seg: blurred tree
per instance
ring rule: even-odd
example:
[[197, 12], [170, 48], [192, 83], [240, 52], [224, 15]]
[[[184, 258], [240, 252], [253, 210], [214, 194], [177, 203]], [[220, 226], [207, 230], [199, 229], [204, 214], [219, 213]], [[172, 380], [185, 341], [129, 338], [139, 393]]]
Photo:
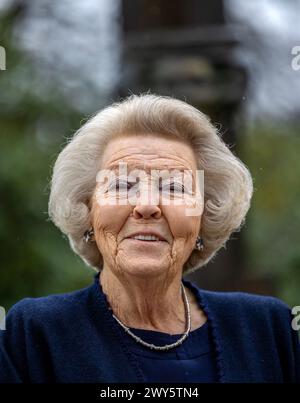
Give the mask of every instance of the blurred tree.
[[300, 233], [299, 229], [300, 215], [300, 189], [299, 185], [300, 167], [299, 153], [300, 147], [299, 126], [294, 123], [273, 126], [266, 124], [252, 126], [244, 140], [244, 150], [243, 157], [250, 169], [254, 178], [254, 193], [252, 207], [249, 213], [249, 219], [245, 233], [247, 237], [247, 272], [253, 278], [269, 278], [275, 286], [275, 293], [292, 306], [300, 304]]
[[51, 170], [57, 154], [61, 148], [64, 137], [69, 136], [80, 126], [81, 114], [72, 108], [62, 95], [59, 89], [48, 84], [46, 97], [38, 93], [39, 85], [36, 68], [26, 54], [17, 45], [13, 39], [13, 30], [24, 12], [24, 6], [17, 5], [5, 15], [1, 16], [0, 25], [0, 43], [7, 51], [7, 70], [0, 72], [0, 87], [1, 91], [0, 104], [0, 148], [1, 152], [0, 167], [0, 258], [1, 262], [0, 283], [0, 304], [8, 309], [12, 303], [26, 296], [36, 296], [76, 289], [89, 283], [92, 271], [85, 271], [83, 262], [71, 252], [67, 241], [47, 219], [47, 207], [49, 191], [48, 185], [51, 175]]

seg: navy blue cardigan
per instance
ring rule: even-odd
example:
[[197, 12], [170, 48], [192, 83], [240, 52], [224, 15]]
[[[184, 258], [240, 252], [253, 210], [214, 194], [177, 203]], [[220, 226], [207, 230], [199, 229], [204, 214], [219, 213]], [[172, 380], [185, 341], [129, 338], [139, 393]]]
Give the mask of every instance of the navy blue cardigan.
[[[0, 332], [0, 383], [26, 382], [37, 383], [61, 382], [59, 383], [82, 382], [86, 383], [121, 382], [144, 382], [143, 374], [124, 337], [124, 330], [114, 319], [97, 274], [92, 285], [74, 292], [38, 298], [25, 298], [14, 305], [7, 314], [6, 329]], [[201, 289], [191, 282], [183, 279], [184, 284], [189, 287], [196, 295], [200, 305], [207, 315], [214, 339], [219, 382], [300, 382], [300, 350], [298, 334], [291, 326], [292, 316], [289, 307], [279, 299], [239, 292], [214, 292]]]

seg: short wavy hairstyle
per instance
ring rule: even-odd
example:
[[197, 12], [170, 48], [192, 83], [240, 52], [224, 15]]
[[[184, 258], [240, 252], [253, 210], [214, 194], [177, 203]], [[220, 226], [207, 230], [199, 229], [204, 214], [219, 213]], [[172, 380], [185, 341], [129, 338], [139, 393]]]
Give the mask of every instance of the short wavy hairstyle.
[[96, 178], [102, 153], [107, 143], [115, 136], [156, 134], [185, 141], [191, 146], [196, 156], [197, 168], [204, 170], [204, 207], [201, 222], [201, 235], [204, 242], [203, 251], [193, 250], [183, 268], [183, 275], [192, 272], [208, 263], [226, 243], [232, 233], [240, 230], [245, 221], [245, 217], [249, 209], [253, 191], [253, 183], [251, 175], [247, 167], [228, 147], [223, 140], [221, 135], [206, 115], [186, 102], [170, 97], [146, 93], [138, 95], [132, 95], [101, 110], [92, 117], [71, 137], [67, 138], [65, 146], [59, 154], [53, 166], [53, 174], [50, 182], [49, 217], [54, 223], [68, 238], [72, 250], [79, 255], [86, 264], [98, 271], [102, 271], [103, 259], [95, 242], [85, 243], [83, 236], [85, 231], [91, 227], [90, 216], [90, 201], [96, 185]]

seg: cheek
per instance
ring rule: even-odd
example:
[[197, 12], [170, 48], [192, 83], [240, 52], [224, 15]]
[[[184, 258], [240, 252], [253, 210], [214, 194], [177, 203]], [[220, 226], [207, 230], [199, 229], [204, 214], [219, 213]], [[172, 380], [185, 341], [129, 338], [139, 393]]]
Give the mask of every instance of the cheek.
[[186, 210], [185, 206], [165, 206], [163, 213], [165, 216], [169, 225], [169, 227], [175, 242], [177, 238], [183, 238], [187, 241], [196, 237], [199, 233], [201, 220], [201, 216], [186, 216]]
[[113, 242], [116, 243], [117, 237], [128, 216], [129, 212], [127, 206], [101, 206], [97, 205], [92, 208], [91, 214], [91, 219], [97, 241], [101, 244], [109, 242]]
[[164, 212], [171, 232], [173, 237], [172, 255], [174, 260], [178, 260], [183, 264], [186, 262], [195, 246], [195, 241], [198, 234], [200, 230], [201, 220], [201, 216], [187, 216], [185, 206], [168, 206]]

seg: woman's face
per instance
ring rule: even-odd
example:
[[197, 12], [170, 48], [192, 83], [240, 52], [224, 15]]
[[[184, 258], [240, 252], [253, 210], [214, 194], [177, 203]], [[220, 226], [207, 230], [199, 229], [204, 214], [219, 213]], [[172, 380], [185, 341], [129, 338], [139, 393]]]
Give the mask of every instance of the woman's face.
[[[91, 222], [94, 228], [95, 240], [104, 260], [104, 267], [108, 266], [117, 276], [128, 275], [147, 277], [160, 275], [174, 277], [182, 274], [182, 267], [190, 255], [195, 245], [196, 238], [200, 229], [201, 215], [190, 216], [186, 214], [186, 208], [196, 204], [188, 204], [181, 194], [182, 180], [173, 170], [189, 172], [193, 177], [194, 186], [196, 179], [196, 160], [191, 147], [183, 142], [154, 135], [140, 136], [129, 136], [112, 139], [105, 148], [101, 161], [100, 170], [107, 170], [112, 173], [112, 177], [102, 182], [97, 183], [92, 199], [91, 212]], [[136, 169], [140, 170], [138, 180], [133, 174], [132, 178], [120, 175], [119, 163], [125, 163], [128, 176]], [[145, 233], [157, 235], [160, 240], [143, 240], [133, 239], [133, 235]], [[184, 194], [190, 203], [195, 202], [195, 193]], [[127, 191], [131, 189], [137, 198], [129, 201], [129, 195]], [[160, 181], [157, 172], [161, 173]]]

